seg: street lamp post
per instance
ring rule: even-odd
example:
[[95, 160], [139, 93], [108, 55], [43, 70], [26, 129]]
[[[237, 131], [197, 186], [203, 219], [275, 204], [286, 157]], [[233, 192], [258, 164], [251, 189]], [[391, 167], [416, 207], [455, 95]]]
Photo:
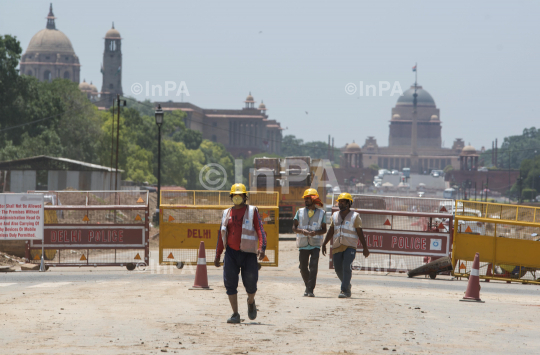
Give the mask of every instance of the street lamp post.
[[163, 119], [164, 115], [160, 105], [158, 105], [158, 107], [156, 111], [155, 112], [155, 118], [156, 124], [158, 127], [158, 174], [157, 179], [158, 177], [157, 192], [157, 207], [156, 212], [158, 215], [158, 220], [159, 222], [160, 202], [160, 188], [161, 180], [160, 182], [161, 160], [161, 126], [163, 122]]

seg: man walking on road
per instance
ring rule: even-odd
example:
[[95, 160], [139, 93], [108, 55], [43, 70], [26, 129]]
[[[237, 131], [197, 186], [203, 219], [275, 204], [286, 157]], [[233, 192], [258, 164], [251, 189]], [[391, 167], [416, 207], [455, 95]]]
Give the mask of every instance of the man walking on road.
[[216, 267], [220, 267], [220, 257], [225, 247], [226, 249], [223, 273], [225, 287], [234, 314], [228, 319], [226, 323], [240, 323], [241, 321], [238, 311], [237, 290], [239, 279], [239, 273], [241, 272], [242, 280], [248, 296], [247, 302], [248, 306], [248, 318], [253, 321], [257, 316], [257, 311], [255, 301], [255, 294], [257, 290], [258, 272], [259, 267], [257, 259], [264, 260], [266, 245], [266, 236], [257, 207], [247, 205], [247, 192], [244, 184], [234, 184], [231, 189], [230, 197], [235, 206], [224, 210], [220, 228], [214, 263]]
[[300, 271], [306, 288], [303, 296], [314, 297], [314, 290], [316, 283], [320, 250], [326, 230], [326, 212], [321, 208], [323, 205], [316, 189], [310, 188], [305, 191], [303, 196], [306, 207], [298, 210], [293, 221], [293, 232], [297, 233], [296, 241], [299, 251]]
[[369, 253], [362, 229], [362, 222], [359, 214], [350, 210], [353, 202], [352, 196], [348, 193], [343, 193], [338, 196], [338, 204], [339, 210], [332, 215], [331, 223], [322, 247], [322, 253], [326, 256], [326, 246], [332, 238], [332, 246], [333, 262], [335, 271], [341, 282], [341, 292], [338, 297], [341, 298], [347, 298], [351, 297], [352, 264], [355, 258], [357, 246], [362, 243], [364, 257], [368, 257]]

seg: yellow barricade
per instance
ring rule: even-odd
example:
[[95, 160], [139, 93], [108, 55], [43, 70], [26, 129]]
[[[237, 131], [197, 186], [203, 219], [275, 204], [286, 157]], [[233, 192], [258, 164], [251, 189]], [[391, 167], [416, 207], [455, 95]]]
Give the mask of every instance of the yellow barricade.
[[[211, 265], [214, 261], [220, 225], [223, 211], [233, 205], [229, 195], [229, 191], [190, 191], [184, 190], [172, 191], [161, 191], [160, 208], [159, 264], [175, 264], [179, 262], [193, 265], [197, 263], [199, 245], [202, 240], [205, 244], [207, 265]], [[267, 244], [265, 260], [259, 262], [263, 266], [278, 266], [279, 236], [279, 221], [278, 192], [249, 192], [248, 197], [248, 203], [258, 208], [266, 234]]]
[[458, 200], [455, 205], [454, 235], [452, 258], [454, 268], [453, 275], [460, 277], [469, 275], [476, 251], [480, 254], [480, 278], [540, 284], [540, 274], [536, 274], [540, 269], [540, 208]]

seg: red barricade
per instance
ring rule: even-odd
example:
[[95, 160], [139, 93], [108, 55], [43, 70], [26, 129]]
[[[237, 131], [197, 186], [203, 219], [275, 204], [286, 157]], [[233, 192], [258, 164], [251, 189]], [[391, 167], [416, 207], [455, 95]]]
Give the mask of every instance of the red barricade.
[[31, 262], [40, 263], [42, 246], [45, 250], [45, 264], [53, 267], [66, 266], [125, 266], [131, 271], [139, 264], [148, 265], [149, 253], [149, 216], [148, 191], [122, 191], [33, 191], [45, 194], [44, 233], [43, 247], [41, 241], [30, 241], [26, 243], [26, 258]]
[[[453, 216], [447, 213], [437, 213], [358, 209], [351, 209], [359, 213], [362, 220], [362, 228], [370, 254], [368, 258], [362, 256], [363, 246], [359, 243], [356, 258], [353, 264], [354, 269], [387, 272], [405, 272], [425, 264], [426, 260], [435, 259], [439, 257], [448, 256], [451, 251]], [[335, 207], [332, 212], [339, 211]]]

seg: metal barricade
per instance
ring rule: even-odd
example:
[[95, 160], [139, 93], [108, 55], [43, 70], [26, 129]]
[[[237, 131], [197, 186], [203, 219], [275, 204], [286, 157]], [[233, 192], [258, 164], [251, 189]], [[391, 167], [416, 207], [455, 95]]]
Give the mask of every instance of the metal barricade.
[[[34, 193], [39, 193], [44, 195], [45, 204], [44, 209], [44, 239], [43, 243], [45, 264], [49, 266], [125, 266], [130, 270], [134, 270], [137, 264], [148, 264], [149, 252], [149, 214], [148, 191], [30, 191]], [[42, 241], [28, 241], [26, 245], [26, 257], [30, 262], [39, 263], [42, 251]]]
[[[359, 213], [362, 220], [362, 227], [370, 254], [367, 259], [362, 255], [363, 247], [359, 244], [353, 268], [361, 270], [392, 272], [404, 272], [414, 269], [440, 257], [449, 256], [452, 246], [452, 237], [453, 215], [448, 212], [446, 206], [453, 200], [361, 195], [353, 195], [354, 204], [352, 210]], [[335, 206], [332, 211], [333, 213], [339, 211]], [[333, 268], [332, 258], [329, 267]]]
[[[454, 204], [453, 199], [426, 198], [410, 197], [402, 197], [360, 194], [351, 194], [354, 201], [352, 207], [353, 208], [379, 210], [385, 210], [405, 212], [445, 213], [449, 213]], [[336, 200], [339, 194], [335, 193], [332, 196], [332, 206], [336, 205]]]
[[[233, 206], [229, 191], [194, 191], [182, 190], [176, 191], [161, 191], [159, 253], [159, 264], [176, 264], [180, 262], [193, 265], [197, 263], [200, 240], [205, 242], [207, 264], [212, 264], [215, 257], [218, 236], [223, 210]], [[279, 221], [278, 192], [248, 192], [248, 203], [258, 208], [259, 212], [267, 238], [266, 259], [260, 262], [262, 266], [278, 266], [279, 242]]]
[[478, 252], [480, 256], [480, 278], [488, 280], [494, 279], [498, 280], [540, 284], [540, 274], [536, 274], [540, 269], [540, 208], [526, 206], [510, 205], [480, 202], [457, 200], [455, 206], [454, 237], [454, 247], [452, 255], [453, 275], [460, 277], [468, 277], [471, 271], [474, 256]]

